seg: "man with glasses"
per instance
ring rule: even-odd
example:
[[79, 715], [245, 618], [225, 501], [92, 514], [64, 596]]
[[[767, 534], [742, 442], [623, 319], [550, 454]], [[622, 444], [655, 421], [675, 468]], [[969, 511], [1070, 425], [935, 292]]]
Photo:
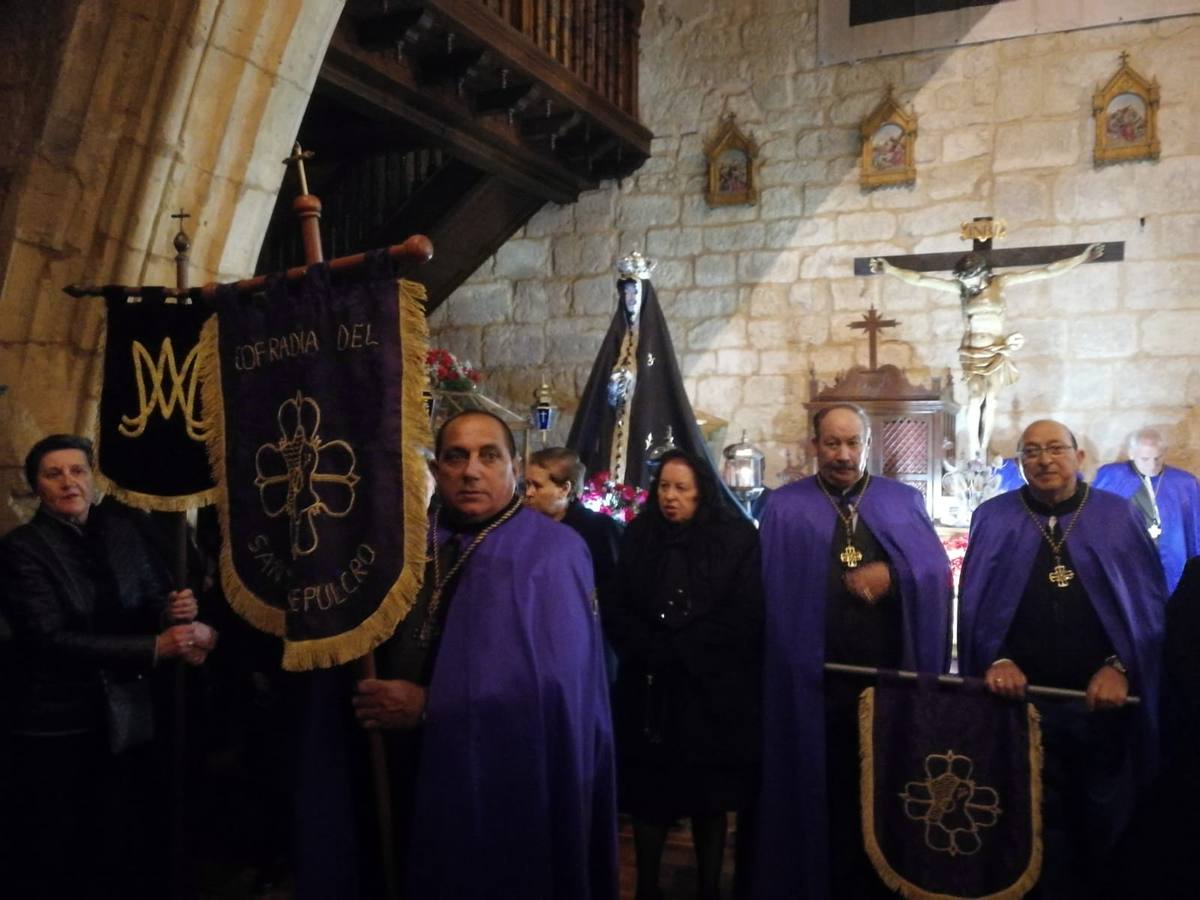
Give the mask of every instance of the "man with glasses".
[[[1086, 691], [1086, 700], [1031, 699], [1041, 714], [1043, 747], [1043, 827], [1044, 855], [1039, 897], [1104, 897], [1109, 857], [1132, 812], [1138, 788], [1147, 782], [1156, 764], [1158, 740], [1158, 688], [1166, 584], [1155, 551], [1132, 504], [1078, 479], [1084, 456], [1070, 430], [1059, 422], [1043, 420], [1032, 423], [1023, 433], [1017, 452], [1028, 485], [986, 501], [974, 514], [960, 586], [958, 638], [961, 674], [983, 678], [988, 689], [1000, 698], [1024, 700], [1029, 684]], [[1124, 706], [1133, 693], [1142, 699], [1136, 710]]]
[[1185, 565], [1191, 557], [1200, 554], [1200, 481], [1189, 472], [1163, 464], [1167, 445], [1162, 435], [1154, 429], [1144, 428], [1130, 436], [1128, 443], [1128, 461], [1105, 464], [1098, 470], [1094, 486], [1131, 499], [1141, 513], [1147, 533], [1155, 543], [1166, 577], [1168, 593], [1173, 592], [1181, 577]]

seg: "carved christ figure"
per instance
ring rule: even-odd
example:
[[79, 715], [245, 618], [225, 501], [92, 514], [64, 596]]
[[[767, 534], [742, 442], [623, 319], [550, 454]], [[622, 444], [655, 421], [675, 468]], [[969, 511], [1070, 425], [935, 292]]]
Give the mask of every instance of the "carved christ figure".
[[1001, 390], [1018, 379], [1017, 368], [1011, 357], [1024, 344], [1024, 336], [1018, 333], [1006, 334], [1006, 287], [1056, 277], [1103, 255], [1104, 243], [1092, 243], [1081, 253], [1039, 268], [995, 275], [984, 254], [969, 252], [955, 265], [952, 277], [937, 276], [897, 267], [880, 257], [870, 259], [870, 271], [892, 276], [912, 285], [957, 294], [960, 298], [964, 320], [964, 334], [958, 351], [967, 391], [968, 459], [983, 459], [987, 451], [994, 425], [996, 403]]

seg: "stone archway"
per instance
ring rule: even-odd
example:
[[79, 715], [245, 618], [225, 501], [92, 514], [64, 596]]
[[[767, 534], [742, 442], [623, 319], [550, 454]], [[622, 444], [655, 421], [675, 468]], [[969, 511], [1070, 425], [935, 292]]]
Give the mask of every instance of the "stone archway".
[[[24, 490], [19, 465], [32, 442], [49, 431], [86, 431], [95, 406], [96, 349], [102, 320], [99, 301], [71, 301], [60, 289], [71, 282], [174, 283], [171, 213], [185, 207], [193, 246], [191, 282], [241, 278], [251, 272], [285, 170], [279, 162], [288, 154], [343, 3], [338, 0], [282, 0], [265, 4], [240, 0], [53, 0], [43, 4], [23, 4], [0, 24], [0, 51], [7, 57], [0, 73], [0, 96], [14, 112], [0, 138], [0, 383], [9, 387], [0, 404], [0, 493], [5, 499]], [[0, 505], [0, 532], [15, 523], [16, 515], [8, 501]]]

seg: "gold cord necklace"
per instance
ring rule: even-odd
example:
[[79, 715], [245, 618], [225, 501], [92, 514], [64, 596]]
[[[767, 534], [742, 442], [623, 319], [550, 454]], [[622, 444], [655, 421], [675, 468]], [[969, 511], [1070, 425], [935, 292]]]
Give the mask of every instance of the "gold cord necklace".
[[1021, 502], [1030, 517], [1051, 548], [1054, 564], [1048, 576], [1049, 581], [1060, 589], [1066, 589], [1075, 576], [1075, 572], [1062, 563], [1061, 553], [1067, 538], [1080, 518], [1084, 507], [1090, 495], [1090, 484], [1084, 483], [1084, 495], [1071, 521], [1059, 541], [1055, 542], [1049, 529], [1044, 526], [1025, 500], [1024, 491], [1019, 492]]
[[865, 476], [862, 488], [855, 503], [849, 507], [849, 513], [843, 513], [840, 505], [826, 487], [820, 476], [817, 476], [817, 483], [829, 501], [844, 526], [846, 539], [846, 544], [838, 558], [848, 570], [856, 568], [863, 559], [863, 554], [853, 544], [854, 521], [870, 482], [870, 473]]
[[427, 605], [425, 618], [419, 633], [419, 640], [424, 645], [428, 645], [433, 636], [436, 617], [446, 587], [489, 533], [511, 518], [522, 506], [519, 496], [514, 495], [508, 506], [498, 518], [479, 532], [474, 539], [458, 557], [445, 576], [442, 575], [438, 536], [441, 508], [435, 511], [431, 533], [434, 586]]

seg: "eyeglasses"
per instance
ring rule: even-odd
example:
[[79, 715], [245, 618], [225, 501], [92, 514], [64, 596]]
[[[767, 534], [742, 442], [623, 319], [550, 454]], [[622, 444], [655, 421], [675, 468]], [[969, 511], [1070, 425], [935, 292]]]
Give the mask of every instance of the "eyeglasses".
[[1053, 459], [1057, 459], [1062, 457], [1074, 448], [1067, 445], [1059, 444], [1053, 444], [1043, 448], [1036, 445], [1027, 445], [1021, 448], [1021, 455], [1023, 460], [1032, 461], [1039, 459], [1043, 454], [1048, 456]]

